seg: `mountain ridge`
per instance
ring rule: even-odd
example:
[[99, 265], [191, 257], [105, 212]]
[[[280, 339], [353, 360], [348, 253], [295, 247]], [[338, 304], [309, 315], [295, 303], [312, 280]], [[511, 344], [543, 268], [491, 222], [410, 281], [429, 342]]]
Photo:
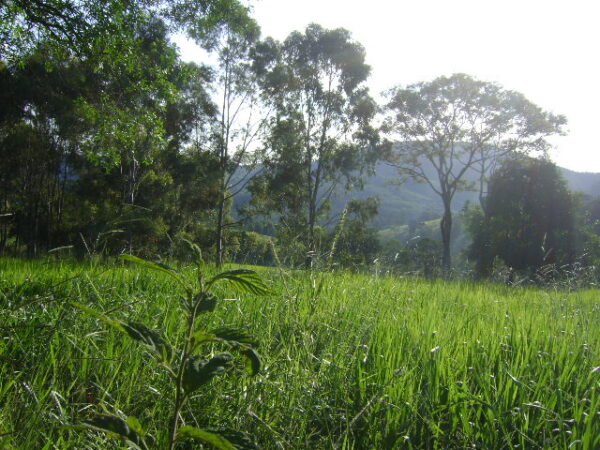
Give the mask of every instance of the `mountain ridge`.
[[[386, 163], [379, 163], [375, 168], [375, 176], [365, 178], [363, 191], [351, 191], [337, 196], [333, 201], [333, 211], [340, 210], [352, 198], [362, 199], [371, 196], [377, 196], [380, 200], [379, 216], [373, 220], [373, 226], [378, 229], [385, 229], [392, 226], [405, 225], [413, 221], [423, 222], [441, 217], [442, 207], [441, 201], [427, 184], [410, 181], [398, 185], [393, 182], [398, 179], [397, 170]], [[594, 197], [600, 195], [600, 173], [578, 172], [563, 168], [559, 168], [561, 174], [565, 180], [569, 189], [574, 192], [580, 192], [585, 196]], [[479, 203], [478, 191], [468, 191], [457, 192], [453, 204], [453, 211], [460, 211], [467, 201]], [[472, 174], [466, 178], [470, 183], [476, 179]]]
[[[378, 197], [380, 202], [379, 213], [372, 221], [372, 226], [381, 232], [391, 228], [406, 225], [414, 226], [415, 223], [421, 223], [437, 219], [442, 215], [442, 205], [440, 199], [427, 184], [419, 183], [409, 180], [399, 185], [397, 170], [386, 162], [379, 162], [374, 169], [374, 175], [365, 177], [362, 190], [353, 190], [346, 192], [339, 192], [331, 198], [332, 207], [330, 212], [334, 215], [339, 214], [351, 199], [365, 199], [373, 196]], [[569, 189], [574, 192], [581, 192], [584, 196], [593, 197], [600, 195], [600, 173], [588, 172], [579, 172], [559, 167], [561, 174], [565, 180]], [[458, 212], [463, 208], [466, 202], [479, 203], [478, 191], [458, 191], [453, 202], [453, 211]], [[247, 190], [234, 198], [234, 214], [237, 215], [237, 210], [249, 201], [250, 195]], [[473, 171], [465, 176], [468, 182], [474, 182], [477, 176]]]

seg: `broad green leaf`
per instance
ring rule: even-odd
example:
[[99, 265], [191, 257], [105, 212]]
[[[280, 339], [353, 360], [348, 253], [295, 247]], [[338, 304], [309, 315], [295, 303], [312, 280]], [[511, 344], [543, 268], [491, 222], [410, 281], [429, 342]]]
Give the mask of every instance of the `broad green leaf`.
[[255, 337], [248, 333], [244, 330], [235, 328], [221, 327], [208, 332], [202, 331], [198, 331], [193, 334], [193, 338], [196, 346], [208, 342], [221, 342], [234, 347], [241, 347], [244, 349], [251, 347], [258, 347], [258, 342]]
[[170, 362], [172, 355], [172, 350], [170, 346], [158, 331], [152, 330], [142, 323], [132, 322], [127, 323], [122, 323], [124, 330], [130, 337], [143, 343], [164, 361]]
[[192, 356], [186, 363], [183, 378], [183, 386], [186, 392], [190, 393], [196, 390], [203, 385], [211, 381], [216, 376], [223, 374], [230, 365], [234, 357], [229, 353], [225, 352], [213, 356], [210, 360], [206, 361], [201, 356]]
[[268, 292], [268, 288], [264, 283], [256, 272], [248, 269], [238, 269], [236, 270], [226, 271], [216, 275], [207, 284], [209, 287], [216, 282], [222, 280], [226, 280], [232, 283], [238, 289], [257, 295], [263, 295]]
[[217, 303], [217, 298], [213, 294], [206, 292], [202, 292], [195, 295], [193, 299], [194, 304], [198, 305], [196, 311], [200, 313], [205, 312], [211, 312], [215, 310]]
[[126, 323], [116, 319], [113, 319], [93, 309], [77, 302], [71, 302], [73, 306], [92, 316], [101, 320], [107, 324], [120, 331], [126, 333], [133, 339], [140, 341], [150, 348], [158, 357], [164, 361], [170, 361], [172, 356], [172, 350], [170, 346], [159, 332], [150, 329], [145, 325], [140, 323], [132, 322]]
[[166, 265], [161, 263], [154, 263], [128, 254], [120, 255], [120, 259], [122, 259], [139, 265], [145, 267], [161, 272], [168, 275], [178, 282], [187, 292], [191, 292], [191, 288], [189, 284], [173, 269]]
[[229, 441], [237, 450], [258, 450], [258, 447], [253, 438], [250, 434], [235, 430], [229, 429], [222, 429], [216, 430], [210, 429], [206, 431], [217, 434], [223, 437]]
[[202, 331], [198, 331], [194, 333], [193, 332], [192, 338], [193, 336], [194, 342], [198, 345], [207, 342], [218, 341], [218, 338], [214, 335], [213, 334]]
[[79, 427], [86, 428], [105, 433], [111, 437], [122, 440], [134, 445], [137, 448], [146, 449], [147, 447], [142, 437], [133, 429], [129, 426], [127, 422], [118, 416], [110, 415], [98, 415], [92, 419], [84, 421]]
[[248, 372], [252, 375], [256, 375], [260, 370], [262, 363], [259, 355], [254, 349], [250, 348], [245, 348], [239, 352], [247, 358], [247, 363], [246, 368], [247, 366]]
[[212, 445], [219, 450], [236, 450], [234, 446], [224, 437], [218, 434], [186, 425], [178, 429], [177, 436], [177, 440], [190, 439], [196, 439]]
[[80, 303], [73, 301], [70, 303], [75, 307], [79, 309], [87, 314], [100, 320], [104, 322], [110, 326], [122, 332], [126, 332], [122, 322], [118, 320], [109, 317], [99, 312], [94, 309]]
[[242, 344], [248, 346], [255, 347], [259, 345], [255, 337], [250, 334], [242, 329], [225, 327], [221, 327], [210, 331], [210, 334], [214, 336], [217, 339], [228, 342], [234, 344]]

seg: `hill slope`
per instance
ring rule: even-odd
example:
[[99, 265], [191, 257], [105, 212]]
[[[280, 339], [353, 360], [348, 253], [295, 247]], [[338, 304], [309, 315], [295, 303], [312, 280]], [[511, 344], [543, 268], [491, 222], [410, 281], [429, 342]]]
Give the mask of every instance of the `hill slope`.
[[[402, 225], [408, 225], [412, 226], [439, 218], [442, 213], [442, 206], [439, 198], [428, 185], [411, 181], [407, 181], [401, 185], [397, 184], [398, 178], [396, 169], [385, 163], [377, 163], [374, 175], [365, 179], [363, 191], [338, 192], [332, 200], [332, 213], [336, 214], [340, 212], [351, 198], [362, 199], [373, 196], [379, 197], [380, 202], [379, 215], [375, 218], [372, 225], [381, 231], [381, 237], [386, 241], [398, 234], [392, 230], [406, 229]], [[600, 173], [583, 173], [561, 168], [562, 173], [570, 189], [594, 197], [600, 195]], [[453, 203], [453, 209], [459, 212], [467, 201], [478, 203], [478, 194], [474, 191], [465, 191], [457, 194]], [[249, 194], [245, 192], [235, 198], [235, 210], [250, 200]], [[472, 172], [467, 174], [467, 180], [472, 181], [476, 180], [476, 174]]]
[[[439, 197], [425, 184], [417, 183], [409, 181], [401, 185], [397, 184], [398, 177], [395, 168], [380, 162], [375, 169], [375, 175], [366, 179], [363, 191], [356, 191], [337, 196], [334, 202], [334, 210], [341, 210], [350, 198], [365, 198], [371, 196], [378, 196], [381, 202], [378, 216], [373, 223], [376, 228], [380, 229], [409, 224], [413, 221], [421, 222], [441, 217], [442, 207]], [[600, 173], [582, 173], [560, 168], [570, 190], [590, 196], [600, 196]], [[467, 191], [457, 193], [453, 206], [455, 211], [459, 211], [467, 201], [478, 202], [478, 193], [474, 191]], [[471, 173], [466, 178], [471, 181], [475, 180], [475, 174]]]

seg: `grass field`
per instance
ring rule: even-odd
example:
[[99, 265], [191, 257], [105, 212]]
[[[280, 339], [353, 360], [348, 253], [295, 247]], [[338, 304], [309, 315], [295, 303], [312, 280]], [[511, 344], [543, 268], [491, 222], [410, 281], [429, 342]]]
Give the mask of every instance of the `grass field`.
[[[259, 339], [264, 368], [259, 376], [223, 376], [213, 381], [188, 403], [182, 414], [186, 423], [201, 427], [228, 427], [252, 433], [260, 447], [269, 449], [350, 448], [600, 448], [600, 372], [593, 369], [600, 365], [600, 304], [598, 290], [568, 292], [519, 288], [461, 282], [438, 282], [343, 273], [313, 274], [257, 268], [271, 287], [270, 295], [259, 297], [227, 290], [215, 313], [206, 316], [201, 326], [246, 325]], [[100, 434], [67, 427], [102, 411], [136, 416], [148, 431], [153, 447], [164, 448], [172, 393], [168, 378], [140, 345], [72, 306], [71, 300], [86, 304], [117, 318], [135, 320], [163, 330], [173, 343], [184, 325], [178, 305], [181, 293], [170, 277], [123, 263], [78, 265], [54, 260], [27, 262], [3, 258], [0, 262], [0, 448], [118, 448], [119, 443]]]

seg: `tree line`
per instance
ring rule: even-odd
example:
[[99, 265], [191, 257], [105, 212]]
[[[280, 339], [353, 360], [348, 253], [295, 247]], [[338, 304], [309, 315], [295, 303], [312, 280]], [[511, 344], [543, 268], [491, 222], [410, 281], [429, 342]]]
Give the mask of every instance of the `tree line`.
[[[313, 265], [319, 258], [356, 264], [373, 261], [382, 250], [369, 221], [377, 214], [378, 200], [350, 201], [340, 217], [331, 217], [331, 197], [338, 191], [358, 189], [380, 160], [397, 167], [400, 179], [409, 178], [428, 184], [439, 197], [444, 211], [440, 222], [442, 271], [450, 272], [454, 195], [469, 188], [480, 191], [480, 208], [470, 214], [471, 251], [480, 274], [488, 274], [495, 257], [511, 260], [496, 236], [528, 241], [533, 249], [518, 261], [543, 251], [543, 261], [572, 261], [577, 250], [556, 250], [557, 245], [565, 241], [569, 219], [546, 219], [562, 207], [567, 215], [572, 199], [560, 181], [549, 182], [542, 192], [557, 191], [547, 211], [528, 212], [541, 223], [553, 223], [562, 230], [556, 237], [547, 230], [512, 235], [497, 215], [507, 218], [511, 207], [523, 219], [525, 206], [493, 200], [504, 195], [514, 201], [523, 197], [529, 165], [552, 178], [552, 163], [527, 158], [547, 156], [547, 137], [565, 132], [566, 118], [542, 110], [520, 94], [461, 73], [389, 90], [382, 105], [375, 101], [366, 85], [371, 70], [363, 47], [344, 29], [326, 29], [316, 24], [290, 34], [283, 42], [263, 37], [248, 8], [236, 0], [109, 0], [64, 0], [32, 1], [10, 0], [0, 4], [2, 27], [0, 34], [0, 168], [0, 253], [34, 255], [67, 248], [79, 254], [134, 252], [149, 258], [157, 254], [179, 257], [181, 238], [195, 242], [219, 265], [236, 254], [248, 254], [254, 262], [267, 262], [275, 249], [261, 231], [276, 237], [278, 257], [294, 264]], [[170, 38], [175, 31], [186, 34], [212, 56], [210, 64], [183, 62]], [[242, 212], [231, 211], [235, 195], [250, 195]], [[479, 173], [478, 183], [468, 182], [464, 175], [470, 170]], [[521, 176], [507, 183], [514, 191], [502, 194], [501, 181]], [[530, 203], [541, 206], [535, 194]]]

